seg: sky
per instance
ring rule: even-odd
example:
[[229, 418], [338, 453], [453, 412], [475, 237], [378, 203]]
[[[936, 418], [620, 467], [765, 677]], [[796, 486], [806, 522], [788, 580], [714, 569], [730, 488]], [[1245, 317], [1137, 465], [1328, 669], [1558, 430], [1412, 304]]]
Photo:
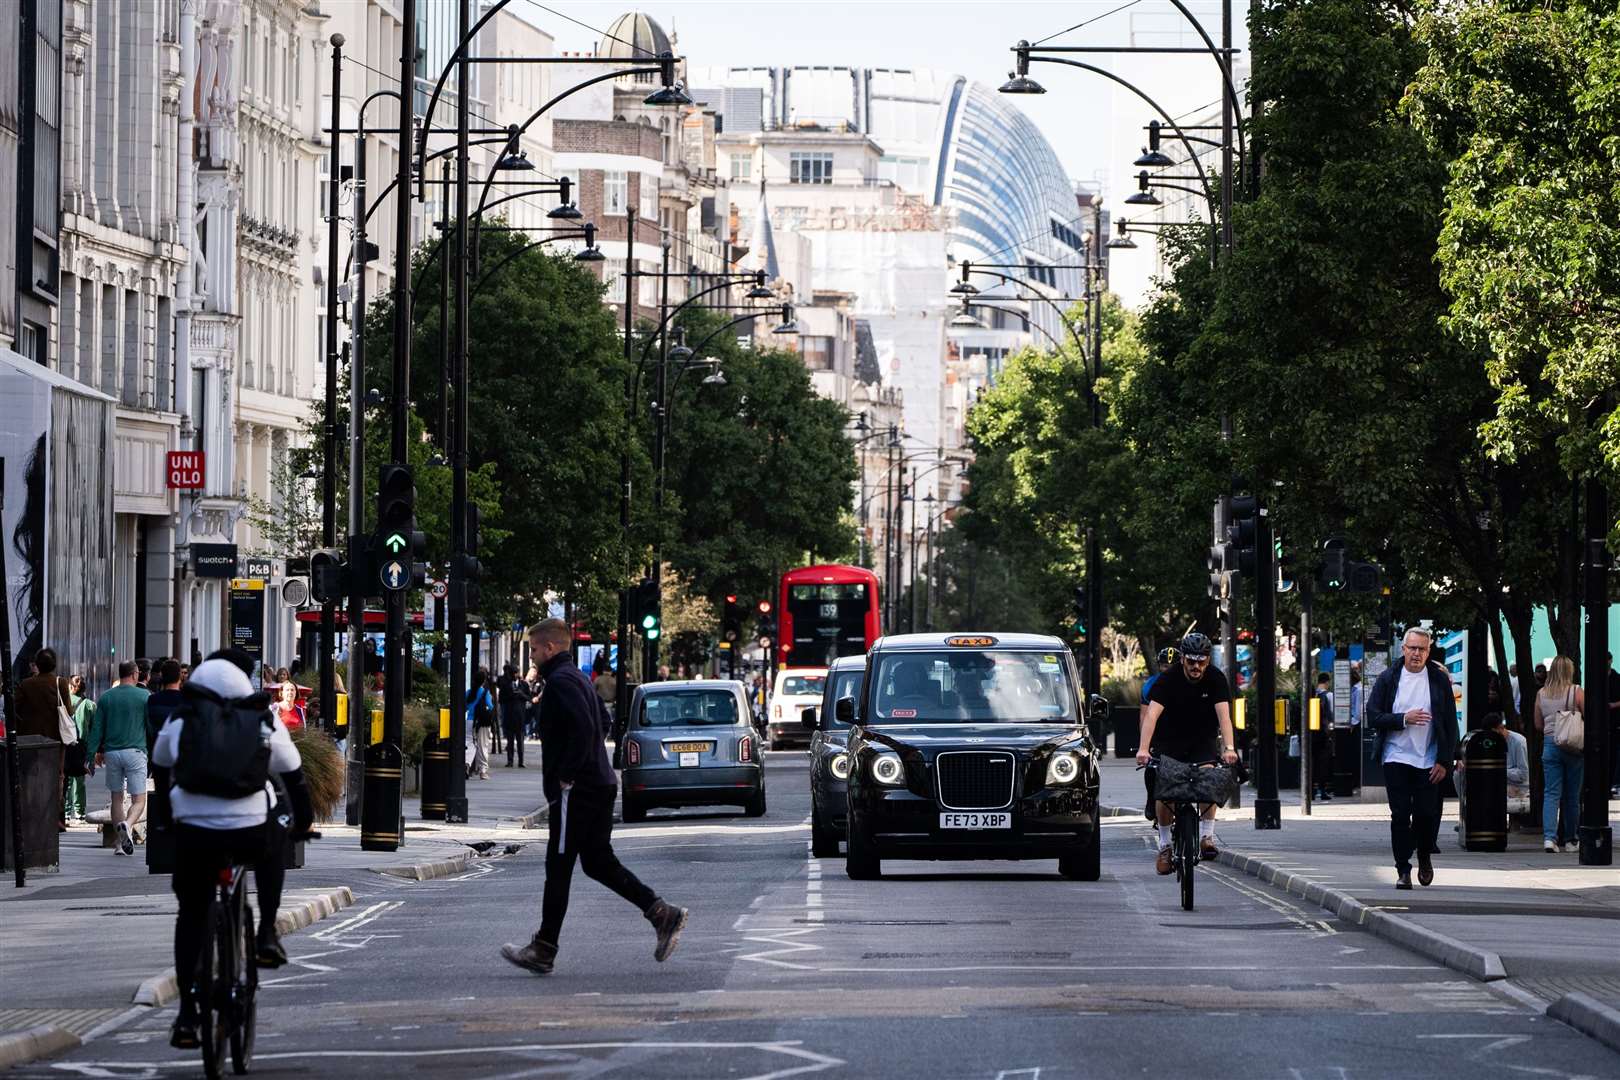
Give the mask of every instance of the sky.
[[[1166, 0], [926, 0], [872, 0], [856, 3], [845, 0], [648, 0], [639, 8], [678, 36], [680, 49], [692, 66], [825, 64], [930, 69], [958, 74], [997, 87], [1013, 65], [1010, 47], [1020, 39], [1066, 45], [1179, 44], [1184, 22]], [[1008, 98], [1029, 115], [1053, 145], [1073, 181], [1090, 184], [1106, 179], [1111, 162], [1109, 134], [1116, 95], [1110, 82], [1087, 72], [1037, 65], [1031, 72], [1049, 90], [1045, 96]], [[1213, 61], [1203, 55], [1170, 55], [1130, 59], [1131, 80], [1156, 99], [1191, 106], [1218, 102], [1219, 80]], [[558, 50], [589, 52], [600, 38], [600, 31], [631, 6], [597, 0], [515, 0], [514, 8], [555, 37]], [[1213, 0], [1188, 0], [1188, 7], [1218, 42], [1221, 5]], [[1238, 49], [1247, 44], [1239, 2], [1234, 29]], [[1120, 63], [1108, 57], [1080, 57], [1112, 70]]]

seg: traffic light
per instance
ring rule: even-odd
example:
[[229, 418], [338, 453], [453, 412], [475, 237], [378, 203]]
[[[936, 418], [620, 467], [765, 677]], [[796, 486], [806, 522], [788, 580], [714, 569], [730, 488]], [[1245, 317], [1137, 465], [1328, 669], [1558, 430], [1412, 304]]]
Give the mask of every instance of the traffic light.
[[464, 553], [460, 556], [459, 571], [462, 606], [466, 611], [476, 611], [481, 601], [481, 581], [482, 566], [478, 556], [480, 540], [480, 513], [476, 504], [469, 502], [467, 511]]
[[657, 583], [650, 578], [644, 578], [632, 592], [632, 620], [645, 641], [657, 641], [661, 635], [661, 618], [659, 588]]
[[1343, 589], [1349, 580], [1349, 561], [1346, 541], [1338, 536], [1323, 542], [1323, 563], [1318, 575], [1318, 583], [1321, 588], [1335, 591]]
[[1273, 559], [1276, 575], [1276, 592], [1281, 593], [1287, 593], [1293, 590], [1295, 586], [1295, 582], [1293, 578], [1293, 558], [1285, 552], [1280, 532], [1273, 537]]
[[760, 600], [756, 606], [759, 613], [757, 624], [757, 636], [761, 638], [761, 647], [768, 647], [769, 643], [766, 639], [775, 639], [777, 631], [776, 620], [772, 603], [767, 600]]
[[1088, 595], [1085, 586], [1077, 586], [1074, 590], [1074, 600], [1076, 616], [1071, 628], [1073, 637], [1078, 643], [1086, 641], [1088, 634]]
[[1348, 569], [1346, 591], [1359, 594], [1378, 593], [1382, 591], [1381, 568], [1376, 564], [1368, 562], [1350, 561]]
[[1235, 549], [1235, 562], [1228, 564], [1227, 569], [1234, 569], [1248, 577], [1254, 577], [1256, 565], [1256, 538], [1259, 510], [1258, 498], [1251, 495], [1235, 495], [1230, 498], [1231, 517], [1226, 529], [1226, 537], [1229, 545]]
[[379, 471], [377, 551], [379, 560], [378, 573], [383, 588], [388, 591], [402, 591], [425, 584], [427, 567], [424, 561], [426, 538], [416, 527], [414, 476], [410, 465], [384, 464]]
[[319, 549], [312, 552], [309, 558], [311, 597], [318, 603], [340, 603], [346, 598], [348, 585], [347, 574], [348, 568], [345, 564], [339, 551], [335, 549]]
[[727, 594], [725, 598], [725, 605], [722, 626], [722, 640], [727, 643], [736, 642], [741, 638], [742, 624], [741, 613], [738, 603], [738, 597], [734, 594]]

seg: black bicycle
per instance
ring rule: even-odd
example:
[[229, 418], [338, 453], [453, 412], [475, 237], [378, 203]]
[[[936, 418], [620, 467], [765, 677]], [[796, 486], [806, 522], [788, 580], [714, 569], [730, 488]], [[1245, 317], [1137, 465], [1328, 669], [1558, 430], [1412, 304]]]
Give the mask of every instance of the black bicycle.
[[1201, 860], [1199, 824], [1204, 806], [1223, 802], [1229, 786], [1236, 778], [1235, 766], [1227, 766], [1219, 759], [1193, 763], [1185, 763], [1155, 755], [1146, 766], [1156, 769], [1154, 800], [1173, 804], [1171, 864], [1180, 888], [1181, 907], [1188, 912], [1194, 910], [1195, 886], [1195, 869]]
[[[258, 972], [254, 918], [247, 901], [246, 878], [249, 866], [235, 863], [219, 871], [214, 901], [210, 904], [206, 931], [194, 981], [194, 998], [198, 1012], [198, 1029], [206, 1077], [217, 1080], [223, 1075], [227, 1049], [233, 1073], [244, 1074], [250, 1069], [255, 1037]], [[306, 832], [291, 840], [319, 839], [319, 832]]]

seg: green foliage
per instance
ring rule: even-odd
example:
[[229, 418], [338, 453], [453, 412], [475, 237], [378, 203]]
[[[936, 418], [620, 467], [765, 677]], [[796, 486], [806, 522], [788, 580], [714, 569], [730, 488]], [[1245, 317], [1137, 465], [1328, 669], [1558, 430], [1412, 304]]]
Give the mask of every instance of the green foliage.
[[[623, 397], [627, 369], [610, 311], [601, 304], [602, 284], [571, 258], [550, 256], [539, 248], [524, 252], [525, 234], [486, 232], [469, 322], [469, 457], [498, 493], [498, 505], [486, 506], [480, 558], [484, 568], [484, 615], [500, 622], [539, 614], [547, 590], [569, 596], [578, 609], [613, 616], [616, 594], [631, 562], [617, 512], [619, 461], [630, 434]], [[447, 451], [439, 422], [442, 406], [438, 263], [424, 269], [427, 249], [417, 254], [416, 332], [411, 389], [416, 413], [432, 420], [434, 447], [419, 442], [423, 457]], [[393, 304], [386, 298], [371, 309], [367, 329], [371, 384], [387, 391]], [[639, 443], [629, 444], [640, 477], [646, 474], [645, 455]], [[449, 469], [418, 471], [419, 489], [435, 470], [448, 491]]]
[[853, 555], [854, 537], [848, 521], [851, 489], [858, 477], [852, 444], [845, 431], [849, 418], [842, 406], [816, 396], [803, 363], [791, 352], [738, 348], [734, 330], [722, 329], [728, 314], [692, 310], [683, 315], [688, 339], [695, 347], [708, 339], [702, 357], [721, 357], [725, 386], [703, 386], [704, 369], [692, 368], [678, 379], [673, 391], [666, 496], [666, 560], [690, 578], [694, 593], [716, 600], [729, 592], [762, 597], [774, 595], [775, 582], [784, 570], [810, 562], [836, 561]]

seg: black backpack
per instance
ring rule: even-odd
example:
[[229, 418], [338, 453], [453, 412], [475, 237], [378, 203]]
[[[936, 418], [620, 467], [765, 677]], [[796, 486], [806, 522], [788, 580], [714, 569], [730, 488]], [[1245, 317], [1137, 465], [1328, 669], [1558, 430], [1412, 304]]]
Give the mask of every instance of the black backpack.
[[270, 741], [273, 728], [269, 694], [260, 692], [245, 698], [228, 701], [203, 688], [186, 686], [186, 704], [178, 713], [183, 719], [174, 774], [175, 784], [189, 792], [231, 799], [264, 793], [270, 774]]

